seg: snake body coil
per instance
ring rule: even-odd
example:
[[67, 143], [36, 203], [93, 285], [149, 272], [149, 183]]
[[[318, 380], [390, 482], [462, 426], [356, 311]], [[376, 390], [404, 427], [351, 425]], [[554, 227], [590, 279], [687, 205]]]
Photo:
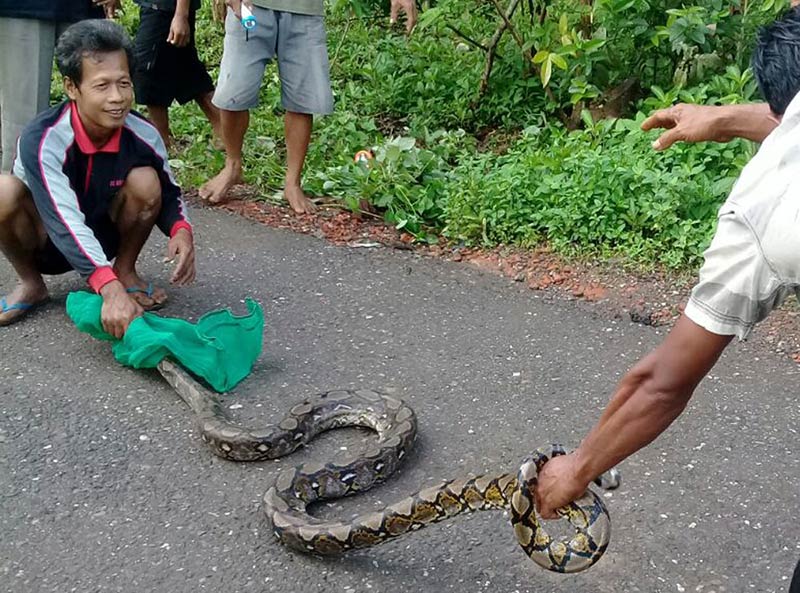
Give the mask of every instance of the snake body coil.
[[[490, 509], [508, 509], [517, 539], [528, 556], [543, 568], [558, 572], [576, 572], [592, 566], [604, 553], [610, 537], [610, 519], [602, 500], [591, 490], [559, 512], [575, 527], [576, 533], [569, 541], [553, 540], [542, 527], [536, 515], [531, 494], [539, 469], [552, 457], [566, 452], [558, 445], [541, 448], [523, 462], [519, 472], [458, 478], [420, 491], [381, 511], [364, 514], [347, 522], [325, 521], [314, 518], [306, 511], [309, 504], [321, 500], [338, 498], [366, 490], [392, 475], [413, 445], [417, 428], [416, 417], [412, 409], [397, 399], [368, 390], [328, 392], [294, 406], [277, 425], [261, 430], [247, 430], [233, 423], [214, 394], [204, 388], [179, 366], [165, 359], [158, 366], [161, 373], [196, 415], [202, 438], [215, 454], [230, 460], [248, 461], [278, 458], [289, 454], [325, 430], [347, 426], [360, 426], [373, 429], [379, 438], [356, 456], [344, 454], [327, 463], [308, 463], [283, 471], [264, 497], [264, 508], [279, 540], [291, 548], [308, 553], [334, 555], [353, 549], [369, 547], [465, 512]], [[619, 473], [613, 469], [594, 481], [608, 490], [619, 485]]]

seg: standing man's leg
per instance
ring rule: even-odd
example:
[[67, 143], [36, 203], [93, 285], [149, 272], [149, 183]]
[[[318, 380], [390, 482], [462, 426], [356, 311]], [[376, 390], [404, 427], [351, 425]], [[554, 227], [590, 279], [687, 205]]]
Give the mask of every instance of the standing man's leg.
[[304, 163], [310, 141], [314, 115], [287, 111], [285, 115], [285, 138], [287, 153], [287, 164], [285, 180], [284, 196], [294, 211], [300, 213], [313, 212], [314, 205], [302, 190], [301, 177]]
[[227, 199], [227, 194], [232, 186], [243, 182], [243, 150], [244, 138], [249, 125], [249, 111], [233, 111], [220, 108], [221, 134], [226, 156], [224, 168], [213, 178], [207, 182], [200, 188], [199, 193], [201, 198], [211, 203], [221, 203]]
[[229, 8], [226, 16], [224, 46], [217, 86], [212, 102], [220, 111], [221, 136], [225, 148], [226, 158], [224, 167], [216, 176], [204, 184], [199, 191], [201, 198], [212, 203], [219, 203], [225, 200], [230, 188], [243, 180], [242, 154], [245, 135], [249, 124], [249, 110], [257, 106], [261, 82], [266, 65], [275, 55], [278, 30], [274, 10], [253, 7], [259, 25], [247, 33]]
[[158, 131], [167, 149], [171, 147], [173, 138], [171, 132], [169, 122], [168, 107], [149, 104], [147, 108], [148, 119]]
[[187, 46], [179, 49], [179, 55], [176, 61], [179, 70], [184, 74], [180, 86], [183, 92], [177, 95], [178, 101], [183, 103], [193, 99], [203, 112], [212, 127], [213, 133], [216, 138], [221, 140], [222, 135], [219, 109], [212, 102], [214, 94], [214, 85], [204, 64], [199, 57], [196, 46], [196, 11], [192, 11], [189, 16], [190, 40]]
[[221, 140], [222, 136], [221, 118], [220, 111], [212, 102], [214, 92], [210, 91], [196, 97], [195, 100], [198, 105], [203, 112], [212, 127], [214, 137]]
[[174, 48], [166, 41], [169, 34], [172, 15], [169, 11], [142, 6], [138, 8], [140, 20], [134, 41], [134, 52], [135, 60], [133, 79], [137, 103], [147, 106], [148, 118], [158, 131], [166, 147], [171, 146], [172, 140], [169, 124], [168, 109], [174, 98], [173, 90], [175, 79], [180, 74], [169, 70], [170, 53]]
[[59, 28], [56, 23], [31, 19], [20, 19], [0, 17], [0, 102], [2, 162], [0, 166], [0, 172], [10, 172], [15, 154], [17, 139], [23, 127], [38, 113], [48, 107], [54, 50]]
[[196, 51], [195, 40], [196, 11], [190, 11], [188, 18], [190, 36], [187, 45], [178, 47], [166, 41], [170, 34], [173, 12], [140, 6], [140, 23], [134, 43], [136, 62], [134, 77], [137, 103], [146, 105], [149, 119], [158, 130], [166, 146], [170, 146], [173, 140], [170, 128], [169, 107], [175, 99], [182, 104], [195, 100], [210, 122], [215, 136], [221, 137], [219, 111], [211, 102], [214, 89], [213, 83]]
[[285, 136], [287, 151], [287, 164], [284, 194], [291, 207], [298, 213], [313, 211], [314, 206], [302, 190], [301, 176], [310, 140], [314, 114], [330, 114], [333, 110], [333, 98], [330, 83], [326, 36], [323, 17], [279, 12], [278, 61], [281, 82], [282, 104], [286, 110], [285, 121]]

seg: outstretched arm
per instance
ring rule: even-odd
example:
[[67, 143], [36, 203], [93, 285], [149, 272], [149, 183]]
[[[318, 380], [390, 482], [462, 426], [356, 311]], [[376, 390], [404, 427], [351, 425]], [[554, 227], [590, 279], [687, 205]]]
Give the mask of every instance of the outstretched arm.
[[598, 422], [575, 451], [565, 456], [557, 457], [547, 463], [540, 475], [535, 494], [537, 509], [543, 518], [556, 518], [556, 510], [581, 495], [593, 479], [649, 443], [665, 430], [685, 408], [696, 386], [714, 365], [733, 336], [714, 335], [683, 315], [662, 344], [633, 367], [623, 378]]
[[708, 141], [727, 142], [736, 137], [741, 137], [761, 143], [778, 124], [779, 120], [771, 111], [766, 102], [757, 104], [710, 106], [687, 104], [680, 104], [655, 112], [643, 122], [642, 129], [646, 131], [657, 128], [668, 129], [652, 145], [657, 150], [664, 150], [679, 141], [690, 142]]

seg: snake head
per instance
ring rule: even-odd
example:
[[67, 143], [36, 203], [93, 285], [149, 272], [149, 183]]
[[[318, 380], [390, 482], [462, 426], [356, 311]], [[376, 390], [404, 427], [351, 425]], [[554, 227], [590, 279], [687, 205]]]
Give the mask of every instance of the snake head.
[[621, 473], [616, 468], [612, 468], [605, 472], [596, 478], [595, 477], [594, 483], [601, 488], [605, 490], [612, 490], [618, 488], [621, 484]]

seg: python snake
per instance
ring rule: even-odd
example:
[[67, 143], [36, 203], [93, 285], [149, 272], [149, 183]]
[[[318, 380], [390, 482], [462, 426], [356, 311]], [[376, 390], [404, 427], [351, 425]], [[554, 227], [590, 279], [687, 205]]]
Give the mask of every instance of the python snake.
[[[597, 562], [607, 548], [610, 536], [610, 520], [603, 502], [594, 491], [588, 490], [576, 501], [558, 512], [575, 527], [575, 534], [568, 541], [554, 540], [542, 527], [536, 515], [532, 495], [539, 470], [551, 457], [566, 453], [560, 445], [540, 448], [523, 463], [518, 472], [464, 477], [424, 489], [381, 511], [364, 514], [346, 522], [325, 521], [314, 518], [307, 511], [308, 505], [316, 501], [338, 498], [366, 490], [392, 476], [416, 438], [417, 423], [414, 411], [400, 400], [368, 390], [331, 391], [295, 405], [278, 424], [261, 430], [248, 430], [233, 423], [215, 395], [206, 389], [177, 364], [165, 359], [158, 366], [159, 371], [196, 415], [202, 439], [218, 456], [234, 461], [250, 461], [279, 458], [289, 454], [325, 430], [347, 426], [368, 427], [378, 433], [378, 439], [355, 457], [343, 453], [328, 463], [308, 463], [283, 471], [264, 497], [264, 508], [276, 535], [282, 543], [301, 552], [330, 555], [375, 545], [461, 513], [487, 509], [508, 509], [517, 540], [527, 555], [540, 566], [555, 572], [568, 573], [584, 570]], [[599, 486], [609, 489], [619, 486], [619, 473], [613, 469], [594, 480]]]

